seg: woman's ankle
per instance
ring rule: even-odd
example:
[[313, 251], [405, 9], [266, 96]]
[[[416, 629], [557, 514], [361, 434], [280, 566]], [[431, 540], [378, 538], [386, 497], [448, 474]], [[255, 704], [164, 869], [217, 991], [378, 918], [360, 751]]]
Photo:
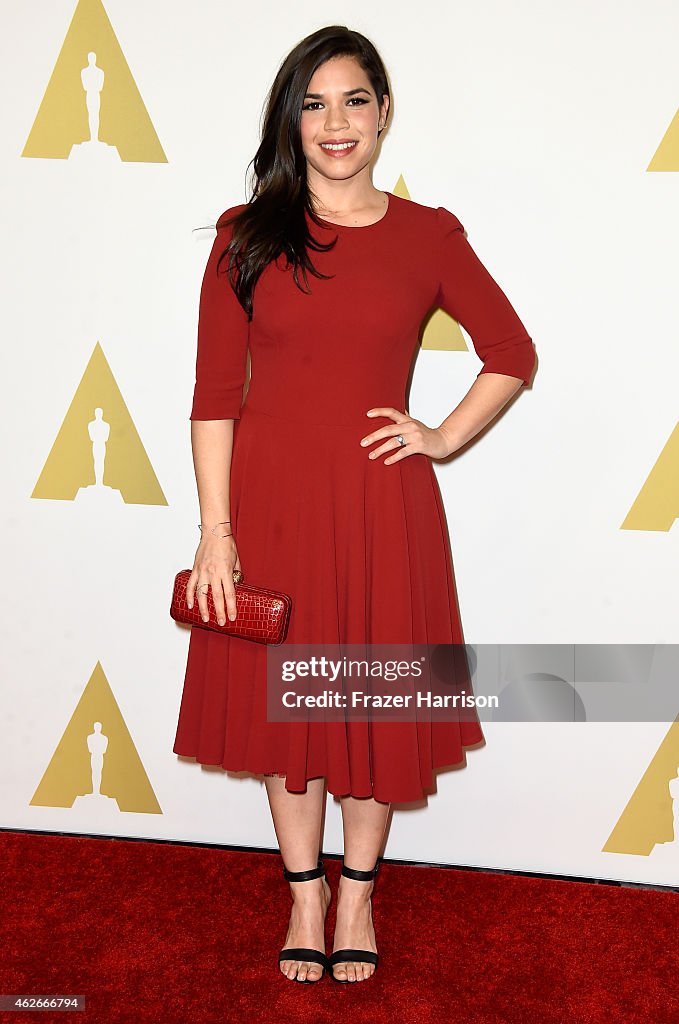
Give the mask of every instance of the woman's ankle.
[[289, 883], [290, 890], [293, 901], [301, 905], [318, 902], [326, 893], [326, 886], [323, 878], [319, 878], [302, 883], [296, 882]]
[[369, 902], [374, 890], [374, 879], [369, 881], [357, 881], [340, 876], [340, 881], [337, 894], [348, 901], [365, 902]]

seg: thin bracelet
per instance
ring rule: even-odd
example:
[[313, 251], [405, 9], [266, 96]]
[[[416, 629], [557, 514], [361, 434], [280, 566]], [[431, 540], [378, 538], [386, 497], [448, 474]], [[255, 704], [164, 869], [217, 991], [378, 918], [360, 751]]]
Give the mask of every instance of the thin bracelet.
[[[217, 525], [223, 525], [230, 524], [232, 520], [227, 520], [216, 524], [212, 527], [211, 532], [213, 535], [217, 536], [214, 531], [215, 531]], [[225, 537], [233, 536], [233, 532], [221, 535], [218, 539], [227, 538]], [[203, 525], [202, 523], [197, 525], [202, 535]]]

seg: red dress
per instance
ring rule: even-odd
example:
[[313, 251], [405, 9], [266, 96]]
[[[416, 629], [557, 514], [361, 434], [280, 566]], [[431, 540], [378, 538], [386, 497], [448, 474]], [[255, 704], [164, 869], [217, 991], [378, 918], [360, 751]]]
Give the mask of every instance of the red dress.
[[[195, 391], [190, 419], [234, 419], [230, 514], [245, 581], [289, 593], [294, 601], [286, 643], [463, 643], [444, 507], [430, 457], [418, 452], [386, 467], [383, 454], [372, 461], [358, 440], [392, 419], [366, 416], [367, 409], [388, 406], [406, 412], [406, 386], [424, 316], [434, 307], [443, 307], [466, 329], [483, 364], [481, 372], [500, 372], [529, 381], [536, 360], [533, 345], [509, 300], [474, 253], [456, 216], [443, 207], [431, 208], [388, 193], [388, 210], [379, 222], [361, 227], [310, 224], [313, 235], [324, 242], [338, 235], [337, 245], [326, 253], [310, 252], [315, 267], [333, 278], [308, 277], [310, 295], [298, 289], [282, 257], [267, 266], [255, 289], [253, 318], [250, 324], [217, 261], [230, 236], [230, 227], [219, 228], [207, 265], [200, 297]], [[288, 791], [305, 792], [307, 779], [325, 776], [329, 793], [394, 802], [414, 801], [433, 790], [433, 770], [462, 763], [465, 748], [485, 739], [475, 714], [464, 721], [266, 721], [267, 646], [193, 627], [173, 752], [230, 770], [285, 774]], [[241, 408], [248, 346], [252, 378]]]

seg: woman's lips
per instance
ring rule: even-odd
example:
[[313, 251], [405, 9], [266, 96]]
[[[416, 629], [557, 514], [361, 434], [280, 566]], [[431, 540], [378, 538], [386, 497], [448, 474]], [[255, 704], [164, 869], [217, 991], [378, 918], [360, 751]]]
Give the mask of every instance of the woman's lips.
[[343, 145], [342, 148], [334, 149], [327, 148], [322, 145], [320, 147], [323, 153], [335, 158], [341, 158], [346, 156], [355, 150], [357, 144], [355, 141], [352, 145]]

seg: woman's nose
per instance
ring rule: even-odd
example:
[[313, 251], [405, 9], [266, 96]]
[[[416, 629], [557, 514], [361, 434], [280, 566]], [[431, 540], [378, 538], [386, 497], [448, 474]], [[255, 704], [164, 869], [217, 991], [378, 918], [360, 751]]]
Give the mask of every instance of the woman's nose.
[[348, 127], [348, 119], [339, 112], [331, 112], [326, 119], [326, 123], [325, 124], [326, 130], [334, 129], [340, 126]]

